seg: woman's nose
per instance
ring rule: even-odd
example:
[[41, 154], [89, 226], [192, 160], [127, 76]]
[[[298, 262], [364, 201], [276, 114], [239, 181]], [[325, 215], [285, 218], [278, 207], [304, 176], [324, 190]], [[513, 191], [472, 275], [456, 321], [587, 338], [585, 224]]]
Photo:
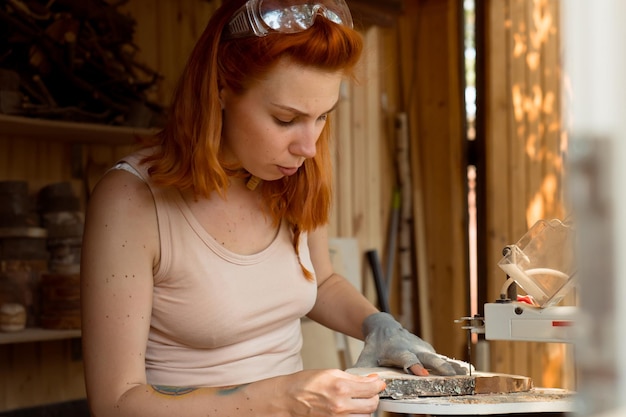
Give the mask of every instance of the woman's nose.
[[316, 144], [321, 132], [319, 129], [314, 129], [311, 128], [302, 130], [292, 143], [290, 147], [290, 152], [295, 155], [300, 157], [307, 158], [313, 158], [316, 154]]

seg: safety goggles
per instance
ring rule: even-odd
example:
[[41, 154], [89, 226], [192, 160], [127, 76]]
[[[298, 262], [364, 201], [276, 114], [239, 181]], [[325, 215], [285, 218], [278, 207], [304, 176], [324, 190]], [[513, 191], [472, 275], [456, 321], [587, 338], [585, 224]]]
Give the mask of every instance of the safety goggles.
[[246, 4], [236, 11], [224, 31], [223, 39], [229, 39], [253, 36], [262, 37], [272, 32], [287, 33], [297, 33], [309, 29], [313, 24], [318, 14], [337, 24], [353, 28], [353, 22], [349, 8], [344, 0], [318, 0], [314, 1], [298, 0], [249, 0]]

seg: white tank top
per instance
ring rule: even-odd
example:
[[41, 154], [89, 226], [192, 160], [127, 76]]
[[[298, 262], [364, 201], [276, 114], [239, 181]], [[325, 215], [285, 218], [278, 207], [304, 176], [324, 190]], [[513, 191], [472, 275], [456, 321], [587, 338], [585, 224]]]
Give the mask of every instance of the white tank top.
[[[142, 154], [136, 153], [124, 159], [149, 186], [154, 197], [160, 237], [160, 262], [154, 273], [153, 308], [146, 355], [146, 371], [148, 384], [176, 386], [210, 386], [214, 387], [236, 385], [296, 372], [302, 369], [301, 349], [302, 340], [300, 319], [310, 311], [315, 301], [317, 290], [316, 282], [308, 281], [303, 274], [292, 243], [292, 234], [287, 225], [282, 224], [274, 240], [267, 248], [253, 255], [240, 255], [229, 251], [217, 243], [199, 223], [177, 189], [157, 187], [148, 179], [147, 166], [138, 164]], [[308, 270], [313, 271], [306, 236], [302, 234], [300, 244], [300, 259]]]

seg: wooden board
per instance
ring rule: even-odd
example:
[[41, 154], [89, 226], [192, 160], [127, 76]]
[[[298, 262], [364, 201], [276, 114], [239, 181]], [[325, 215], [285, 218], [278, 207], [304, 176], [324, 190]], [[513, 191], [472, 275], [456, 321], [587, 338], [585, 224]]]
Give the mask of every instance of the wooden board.
[[525, 392], [530, 391], [533, 387], [532, 378], [524, 376], [484, 372], [477, 372], [472, 374], [476, 381], [475, 388], [475, 394], [487, 394], [510, 393]]
[[445, 376], [432, 375], [426, 376], [417, 376], [404, 373], [402, 370], [382, 367], [375, 368], [351, 368], [346, 371], [357, 375], [365, 375], [376, 374], [387, 383], [387, 387], [378, 395], [382, 398], [405, 399], [424, 397], [448, 396], [526, 392], [531, 390], [533, 386], [531, 378], [517, 375], [513, 375], [482, 372], [472, 372], [472, 375]]

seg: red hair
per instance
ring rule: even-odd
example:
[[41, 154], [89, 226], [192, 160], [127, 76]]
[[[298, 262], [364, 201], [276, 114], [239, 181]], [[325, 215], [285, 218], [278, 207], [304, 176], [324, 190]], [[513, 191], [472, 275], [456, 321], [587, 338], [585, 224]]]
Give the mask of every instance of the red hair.
[[[152, 180], [161, 185], [193, 190], [197, 196], [207, 197], [214, 191], [224, 196], [229, 184], [228, 176], [238, 174], [220, 161], [222, 122], [222, 110], [219, 98], [220, 87], [227, 86], [240, 94], [253, 85], [256, 79], [271, 70], [281, 58], [286, 57], [299, 64], [333, 72], [340, 71], [350, 77], [360, 57], [363, 46], [362, 38], [357, 31], [331, 22], [318, 15], [312, 28], [296, 34], [273, 33], [263, 37], [252, 36], [244, 38], [221, 41], [221, 34], [234, 12], [246, 2], [242, 0], [227, 1], [213, 15], [191, 54], [175, 90], [168, 120], [163, 130], [156, 135], [152, 144], [160, 145], [156, 153], [146, 158]], [[283, 218], [292, 225], [294, 232], [294, 245], [297, 251], [300, 232], [312, 230], [327, 223], [330, 210], [332, 171], [330, 155], [330, 117], [317, 142], [316, 157], [307, 160], [295, 175], [275, 181], [262, 182], [260, 188], [273, 221], [278, 225]]]

